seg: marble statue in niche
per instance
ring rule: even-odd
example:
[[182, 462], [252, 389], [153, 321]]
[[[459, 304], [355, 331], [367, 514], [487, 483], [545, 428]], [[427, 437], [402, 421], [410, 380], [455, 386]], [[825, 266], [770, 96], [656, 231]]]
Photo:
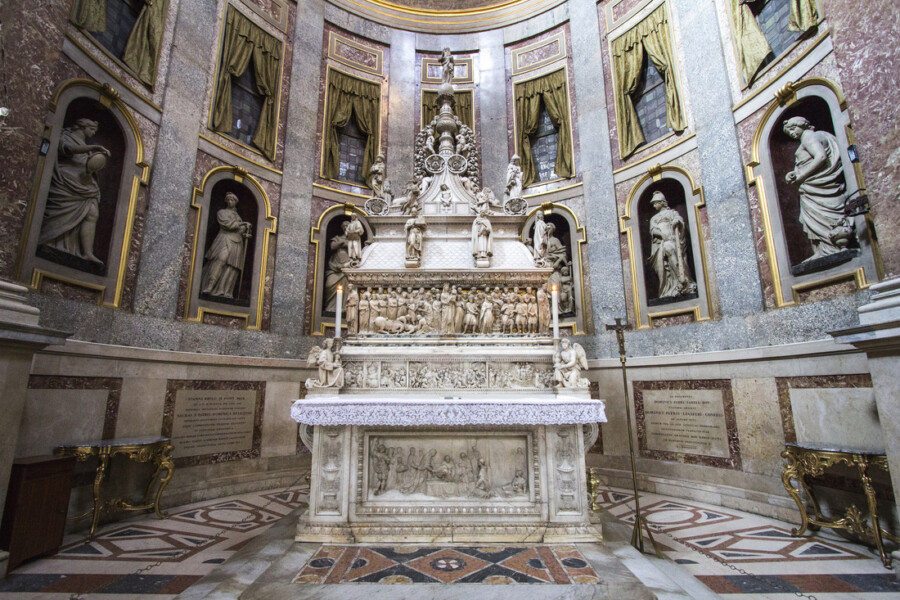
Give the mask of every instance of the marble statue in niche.
[[332, 313], [336, 311], [338, 284], [346, 287], [347, 281], [343, 269], [352, 265], [348, 246], [347, 231], [351, 222], [346, 220], [340, 223], [340, 233], [329, 239], [329, 248], [331, 253], [327, 263], [324, 285], [324, 311]]
[[795, 167], [784, 177], [787, 183], [797, 185], [800, 197], [800, 222], [812, 246], [813, 254], [804, 263], [844, 251], [854, 237], [853, 223], [843, 213], [846, 196], [846, 188], [840, 151], [836, 137], [827, 131], [817, 131], [806, 117], [797, 116], [786, 120], [783, 124], [783, 132], [800, 143], [795, 152]]
[[443, 48], [440, 61], [442, 66], [442, 84], [447, 85], [451, 85], [454, 77], [455, 62], [450, 50], [448, 47]]
[[386, 172], [385, 158], [383, 154], [378, 154], [375, 160], [370, 167], [366, 180], [367, 185], [372, 189], [374, 197], [384, 197], [384, 187]]
[[554, 355], [554, 382], [559, 386], [565, 388], [585, 388], [589, 387], [589, 381], [581, 376], [581, 372], [588, 370], [587, 358], [584, 350], [580, 344], [570, 342], [566, 337], [559, 341], [559, 346]]
[[493, 251], [492, 230], [492, 226], [488, 217], [489, 209], [483, 209], [473, 221], [471, 239], [472, 237], [472, 253], [475, 260], [475, 266], [481, 268], [490, 267]]
[[100, 189], [97, 173], [106, 166], [111, 152], [103, 146], [87, 143], [87, 139], [96, 136], [98, 129], [98, 122], [85, 118], [80, 118], [62, 132], [57, 150], [57, 157], [50, 183], [41, 231], [38, 243], [98, 264], [103, 264], [94, 254], [94, 242], [99, 215]]
[[319, 376], [315, 379], [309, 378], [305, 381], [306, 388], [331, 388], [340, 389], [344, 384], [344, 372], [340, 355], [333, 350], [334, 338], [328, 338], [323, 341], [322, 347], [314, 346], [310, 351], [307, 362], [309, 367], [317, 366]]
[[543, 212], [538, 212], [535, 219], [534, 228], [534, 232], [532, 237], [533, 247], [533, 255], [535, 266], [539, 267], [544, 265], [546, 261], [547, 251], [547, 224], [544, 219]]
[[558, 290], [559, 308], [559, 314], [574, 314], [576, 308], [574, 283], [567, 249], [556, 235], [556, 224], [551, 222], [546, 224], [546, 252], [543, 265], [552, 267], [553, 271], [547, 281], [550, 286], [556, 285]]
[[690, 266], [688, 261], [687, 244], [684, 221], [677, 211], [670, 208], [664, 194], [660, 191], [655, 191], [651, 198], [651, 205], [656, 212], [650, 220], [649, 231], [651, 238], [651, 248], [648, 262], [656, 273], [659, 281], [658, 298], [672, 298], [696, 292], [697, 286], [690, 275]]
[[406, 236], [406, 259], [405, 263], [407, 267], [418, 267], [421, 263], [424, 241], [424, 234], [426, 227], [425, 218], [419, 215], [418, 206], [413, 206], [411, 212], [411, 216], [406, 222], [405, 226]]
[[347, 247], [348, 261], [346, 266], [355, 267], [359, 265], [362, 254], [362, 237], [366, 231], [355, 213], [351, 215], [349, 223], [345, 231], [345, 235], [347, 243]]
[[226, 208], [220, 209], [216, 215], [219, 230], [214, 240], [205, 254], [206, 261], [202, 269], [201, 293], [205, 295], [230, 299], [234, 298], [235, 288], [239, 288], [245, 266], [248, 241], [251, 237], [252, 224], [243, 220], [237, 210], [238, 196], [231, 191], [225, 194]]

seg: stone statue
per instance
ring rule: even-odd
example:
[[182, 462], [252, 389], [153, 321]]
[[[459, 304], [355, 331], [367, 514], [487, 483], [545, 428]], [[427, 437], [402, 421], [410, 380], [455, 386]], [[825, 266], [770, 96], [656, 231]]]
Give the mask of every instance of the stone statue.
[[332, 350], [334, 343], [333, 338], [326, 338], [323, 343], [323, 347], [313, 346], [308, 356], [308, 367], [316, 366], [318, 370], [318, 379], [307, 379], [305, 384], [307, 388], [342, 388], [344, 383], [344, 373], [340, 356]]
[[406, 221], [405, 230], [407, 235], [406, 246], [406, 266], [418, 267], [421, 262], [423, 247], [424, 234], [426, 227], [425, 218], [418, 215], [418, 207], [413, 207], [410, 218]]
[[383, 185], [383, 197], [387, 205], [390, 206], [392, 203], [394, 198], [391, 181], [386, 178]]
[[516, 154], [514, 154], [508, 166], [506, 180], [506, 188], [505, 195], [507, 200], [518, 198], [522, 197], [523, 184], [522, 183], [522, 172], [520, 164], [520, 157]]
[[813, 255], [803, 262], [813, 260], [844, 250], [853, 237], [853, 225], [843, 213], [846, 196], [846, 188], [839, 146], [835, 136], [825, 131], [816, 131], [806, 118], [799, 116], [784, 121], [783, 131], [792, 138], [801, 142], [795, 153], [795, 168], [785, 176], [786, 183], [799, 185], [800, 201], [800, 222], [812, 245]]
[[106, 166], [110, 152], [105, 147], [86, 143], [87, 139], [97, 134], [98, 122], [81, 117], [71, 126], [63, 129], [57, 150], [57, 157], [50, 184], [39, 243], [72, 255], [97, 263], [103, 262], [92, 253], [99, 212], [100, 191], [97, 173]]
[[482, 210], [475, 219], [472, 226], [472, 253], [476, 263], [476, 267], [490, 267], [490, 259], [493, 253], [492, 234], [492, 227], [488, 217], [488, 210]]
[[581, 372], [588, 369], [586, 355], [580, 344], [570, 342], [567, 338], [563, 338], [560, 342], [557, 350], [554, 355], [554, 373], [553, 378], [555, 383], [564, 388], [585, 388], [589, 386], [589, 381], [581, 376]]
[[350, 218], [350, 221], [345, 231], [345, 235], [347, 242], [348, 263], [347, 266], [354, 267], [358, 266], [360, 262], [362, 253], [362, 248], [361, 239], [365, 232], [363, 225], [359, 220], [357, 214], [353, 213]]
[[350, 260], [348, 249], [348, 243], [346, 235], [350, 222], [345, 220], [341, 225], [342, 233], [334, 236], [329, 243], [331, 255], [326, 266], [326, 273], [324, 285], [324, 311], [329, 312], [334, 312], [336, 308], [337, 285], [346, 285], [346, 276], [343, 272], [344, 267], [349, 266]]
[[414, 208], [418, 210], [419, 196], [419, 188], [413, 180], [407, 183], [405, 196], [402, 198], [401, 211], [402, 214], [412, 214]]
[[370, 330], [370, 324], [371, 304], [372, 298], [371, 291], [367, 289], [360, 297], [358, 308], [358, 333], [368, 333]]
[[536, 266], [543, 266], [547, 255], [547, 223], [545, 222], [543, 212], [539, 211], [536, 216], [534, 227], [533, 242], [533, 255]]
[[657, 190], [651, 197], [651, 205], [658, 212], [650, 219], [649, 230], [651, 241], [651, 249], [648, 261], [658, 276], [659, 282], [658, 298], [670, 298], [696, 292], [697, 286], [690, 276], [689, 271], [684, 221], [676, 211], [670, 208], [663, 193]]
[[454, 59], [449, 48], [445, 47], [442, 52], [440, 61], [443, 68], [442, 75], [442, 84], [452, 84], [454, 73], [455, 64]]
[[548, 290], [548, 284], [545, 284], [538, 288], [536, 296], [538, 308], [538, 333], [543, 334], [549, 333], [552, 320], [551, 294]]
[[232, 299], [234, 296], [235, 286], [243, 273], [247, 246], [247, 241], [251, 236], [251, 224], [242, 220], [236, 208], [239, 199], [234, 193], [228, 192], [225, 196], [226, 208], [220, 209], [216, 215], [219, 228], [217, 235], [205, 254], [206, 262], [202, 271], [201, 294]]
[[442, 209], [450, 209], [452, 201], [452, 195], [447, 184], [443, 182], [440, 186], [440, 193], [439, 198]]
[[366, 180], [367, 185], [373, 190], [373, 197], [384, 197], [384, 185], [386, 173], [386, 169], [385, 158], [383, 154], [378, 154], [375, 160], [370, 167]]
[[357, 288], [354, 286], [350, 286], [348, 297], [346, 303], [346, 321], [349, 334], [354, 335], [359, 332], [359, 317], [360, 297]]

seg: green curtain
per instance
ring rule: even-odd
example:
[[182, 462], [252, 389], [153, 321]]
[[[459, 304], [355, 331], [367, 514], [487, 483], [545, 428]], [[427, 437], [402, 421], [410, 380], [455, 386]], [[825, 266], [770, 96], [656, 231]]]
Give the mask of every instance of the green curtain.
[[81, 0], [78, 5], [74, 17], [75, 24], [88, 31], [95, 32], [102, 32], [106, 30], [106, 4], [107, 0]]
[[230, 133], [233, 127], [232, 86], [232, 77], [241, 77], [253, 58], [257, 91], [266, 98], [252, 142], [271, 160], [275, 159], [276, 111], [282, 43], [269, 35], [236, 10], [229, 9], [225, 27], [222, 56], [217, 85], [212, 125], [215, 130], [224, 133]]
[[123, 60], [138, 76], [143, 82], [152, 88], [155, 84], [158, 59], [165, 21], [168, 0], [144, 0], [145, 4], [139, 15], [127, 42], [123, 56]]
[[530, 138], [536, 132], [542, 102], [558, 134], [556, 160], [554, 170], [559, 177], [568, 178], [573, 177], [574, 169], [572, 143], [565, 70], [559, 70], [533, 80], [515, 85], [516, 121], [518, 128], [517, 151], [519, 155], [523, 176], [523, 186], [527, 186], [534, 182], [536, 176]]
[[632, 96], [637, 89], [645, 52], [665, 80], [666, 98], [667, 126], [677, 132], [683, 131], [686, 126], [674, 72], [674, 59], [664, 3], [633, 28], [612, 42], [613, 61], [616, 83], [616, 104], [619, 121], [618, 126], [620, 155], [623, 160], [631, 155], [637, 147], [645, 141], [634, 107]]
[[[455, 96], [456, 106], [455, 113], [461, 122], [474, 130], [473, 90], [455, 90]], [[427, 125], [439, 112], [439, 107], [437, 105], [437, 92], [430, 90], [424, 90], [422, 100], [422, 126]]]
[[793, 31], [799, 31], [804, 32], [814, 27], [818, 24], [819, 16], [816, 4], [816, 0], [790, 0], [790, 12], [789, 29]]
[[763, 62], [772, 51], [749, 4], [757, 0], [730, 0], [731, 14], [735, 39], [742, 74], [747, 86], [752, 82]]
[[339, 129], [346, 125], [351, 117], [355, 117], [357, 126], [367, 137], [362, 168], [363, 175], [367, 174], [378, 153], [379, 145], [379, 121], [381, 90], [380, 85], [354, 78], [335, 70], [330, 70], [328, 76], [326, 102], [326, 128], [323, 144], [323, 177], [330, 179], [337, 179], [340, 167]]

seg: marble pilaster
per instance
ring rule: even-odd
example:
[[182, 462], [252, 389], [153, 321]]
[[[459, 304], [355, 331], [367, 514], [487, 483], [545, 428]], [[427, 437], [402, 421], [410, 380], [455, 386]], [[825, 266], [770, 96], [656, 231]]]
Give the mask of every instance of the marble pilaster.
[[481, 106], [481, 138], [484, 142], [491, 139], [492, 143], [483, 143], [481, 148], [483, 184], [502, 197], [502, 192], [505, 188], [505, 176], [509, 158], [506, 141], [510, 127], [506, 111], [496, 109], [506, 105], [506, 83], [505, 56], [502, 33], [498, 31], [490, 31], [479, 34], [479, 66], [481, 79], [478, 93]]
[[393, 189], [397, 194], [402, 192], [405, 182], [414, 169], [414, 139], [410, 132], [418, 130], [415, 120], [417, 96], [409, 93], [396, 93], [396, 89], [415, 90], [417, 73], [415, 68], [416, 52], [415, 35], [409, 32], [394, 30], [391, 36], [390, 68], [392, 93], [390, 94], [389, 119], [387, 135], [388, 146], [387, 165], [387, 179], [391, 180]]

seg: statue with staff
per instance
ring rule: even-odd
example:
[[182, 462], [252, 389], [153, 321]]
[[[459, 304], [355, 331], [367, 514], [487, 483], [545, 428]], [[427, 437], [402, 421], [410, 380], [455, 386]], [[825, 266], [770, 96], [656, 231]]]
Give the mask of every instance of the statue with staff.
[[252, 224], [242, 220], [236, 209], [239, 200], [236, 194], [229, 192], [225, 196], [226, 208], [220, 209], [216, 215], [219, 231], [205, 255], [207, 261], [203, 268], [201, 290], [206, 295], [230, 299], [234, 299], [235, 283], [239, 294], [243, 280], [247, 249], [247, 241], [251, 236]]

